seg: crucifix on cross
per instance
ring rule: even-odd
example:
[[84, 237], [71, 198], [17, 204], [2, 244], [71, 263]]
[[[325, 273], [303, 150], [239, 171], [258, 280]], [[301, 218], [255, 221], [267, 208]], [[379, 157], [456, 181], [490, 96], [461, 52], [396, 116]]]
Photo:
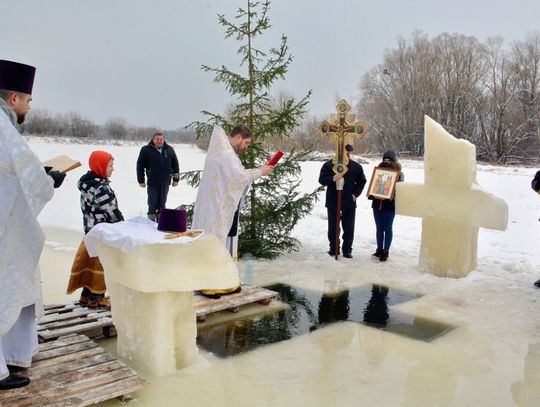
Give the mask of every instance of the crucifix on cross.
[[351, 137], [361, 138], [367, 134], [368, 129], [366, 124], [362, 121], [355, 122], [355, 115], [348, 113], [352, 107], [343, 99], [336, 105], [337, 114], [333, 114], [330, 122], [324, 120], [319, 127], [319, 132], [321, 136], [325, 136], [332, 137], [336, 144], [336, 153], [333, 162], [333, 169], [336, 174], [344, 175], [347, 171], [348, 159], [345, 148], [348, 141]]
[[[331, 121], [323, 121], [319, 127], [319, 132], [321, 136], [332, 137], [336, 144], [336, 151], [335, 156], [332, 161], [334, 173], [343, 176], [347, 173], [349, 159], [346, 153], [346, 145], [351, 137], [361, 138], [368, 133], [367, 125], [362, 121], [355, 122], [355, 115], [348, 113], [352, 107], [343, 99], [336, 105], [337, 114], [333, 114]], [[336, 242], [335, 259], [338, 260], [339, 250], [340, 221], [342, 192], [344, 184], [344, 179], [341, 177], [336, 181], [337, 199], [336, 228]]]

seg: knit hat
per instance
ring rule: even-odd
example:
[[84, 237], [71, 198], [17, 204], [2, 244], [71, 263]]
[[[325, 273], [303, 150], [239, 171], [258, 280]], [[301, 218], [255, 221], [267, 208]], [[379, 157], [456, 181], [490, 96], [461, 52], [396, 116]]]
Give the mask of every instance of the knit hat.
[[0, 60], [0, 89], [13, 91], [28, 94], [32, 94], [32, 91], [36, 68], [35, 67], [7, 60]]
[[394, 151], [388, 150], [383, 155], [383, 160], [385, 159], [389, 159], [396, 163], [397, 161], [396, 153]]
[[103, 178], [107, 178], [106, 174], [107, 172], [107, 167], [109, 162], [112, 157], [110, 153], [104, 151], [96, 150], [91, 153], [89, 160], [89, 164], [90, 170], [98, 175]]
[[353, 146], [351, 144], [347, 144], [346, 147], [346, 151], [351, 152], [353, 151]]

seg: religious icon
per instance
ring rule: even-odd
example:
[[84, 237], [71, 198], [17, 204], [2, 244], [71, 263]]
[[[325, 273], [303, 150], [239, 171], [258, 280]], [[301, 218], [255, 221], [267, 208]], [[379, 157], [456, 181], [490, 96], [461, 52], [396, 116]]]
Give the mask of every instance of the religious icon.
[[396, 183], [399, 177], [399, 170], [390, 168], [383, 168], [375, 167], [372, 175], [367, 192], [368, 198], [370, 195], [378, 199], [392, 199], [394, 194], [395, 188]]

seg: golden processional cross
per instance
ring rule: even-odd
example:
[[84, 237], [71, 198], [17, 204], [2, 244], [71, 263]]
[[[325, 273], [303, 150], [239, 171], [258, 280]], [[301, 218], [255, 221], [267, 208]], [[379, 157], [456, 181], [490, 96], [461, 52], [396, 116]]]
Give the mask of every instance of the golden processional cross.
[[[333, 114], [330, 122], [324, 120], [319, 127], [319, 133], [323, 136], [327, 136], [332, 137], [336, 144], [336, 152], [333, 160], [333, 169], [334, 173], [344, 176], [348, 170], [348, 165], [349, 159], [346, 153], [346, 145], [351, 137], [361, 138], [367, 134], [367, 125], [362, 121], [355, 122], [355, 115], [348, 113], [352, 107], [343, 99], [336, 105], [337, 114]], [[342, 178], [336, 181], [337, 199], [336, 244], [335, 257], [337, 261], [339, 254], [340, 214], [341, 215], [341, 197], [344, 184], [344, 179]]]
[[336, 105], [337, 114], [333, 114], [330, 122], [324, 121], [320, 124], [319, 129], [321, 136], [328, 136], [333, 138], [336, 143], [336, 153], [333, 162], [333, 169], [336, 174], [344, 175], [348, 170], [347, 165], [349, 160], [346, 154], [345, 147], [350, 138], [354, 136], [360, 138], [366, 135], [368, 130], [366, 124], [362, 121], [355, 122], [355, 115], [348, 113], [352, 107], [343, 99]]

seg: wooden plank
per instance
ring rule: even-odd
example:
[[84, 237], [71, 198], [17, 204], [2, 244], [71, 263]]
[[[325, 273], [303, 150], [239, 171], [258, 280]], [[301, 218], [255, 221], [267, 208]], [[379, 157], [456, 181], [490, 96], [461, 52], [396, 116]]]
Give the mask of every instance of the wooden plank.
[[50, 359], [61, 356], [67, 355], [78, 352], [94, 348], [98, 346], [95, 342], [88, 340], [89, 341], [69, 345], [59, 348], [42, 351], [35, 355], [32, 362], [36, 362], [45, 359]]
[[104, 309], [91, 309], [83, 308], [79, 305], [72, 302], [65, 304], [60, 304], [62, 307], [53, 307], [57, 304], [47, 306], [49, 313], [40, 319], [37, 327], [40, 340], [42, 342], [46, 341], [74, 333], [79, 333], [112, 326], [113, 322], [110, 310]]
[[48, 310], [53, 309], [65, 307], [71, 305], [75, 305], [73, 301], [69, 301], [67, 302], [59, 303], [45, 304], [44, 306], [44, 310]]
[[92, 317], [93, 316], [105, 311], [107, 310], [101, 309], [93, 309], [81, 308], [79, 307], [68, 313], [54, 314], [50, 314], [45, 316], [41, 318], [38, 324], [39, 325], [61, 320], [67, 320], [72, 318], [77, 317], [88, 315]]
[[51, 342], [45, 343], [39, 345], [39, 352], [43, 351], [57, 348], [72, 344], [88, 341], [88, 337], [84, 335], [78, 335], [72, 334], [74, 335], [68, 335]]
[[[59, 303], [46, 304], [44, 305], [44, 309], [45, 311], [64, 308], [68, 309], [70, 308], [74, 308], [81, 307], [78, 300], [72, 300], [68, 301]], [[105, 298], [109, 299], [110, 297], [106, 294]]]
[[[95, 365], [116, 360], [112, 355], [104, 352], [93, 355], [89, 355], [86, 357], [77, 359], [73, 361], [50, 366], [36, 367], [32, 366], [31, 373], [32, 379], [35, 380], [46, 375], [55, 375]], [[29, 376], [29, 369], [19, 373], [24, 376]]]
[[55, 305], [49, 305], [44, 307], [44, 315], [48, 315], [54, 313], [58, 313], [69, 312], [77, 307], [77, 305], [73, 303], [68, 303], [66, 304], [54, 306]]
[[63, 337], [55, 341], [65, 345], [52, 348], [50, 343], [41, 344], [40, 349], [47, 349], [35, 356], [36, 361], [31, 368], [21, 373], [31, 378], [31, 384], [25, 387], [4, 392], [0, 392], [0, 405], [14, 407], [37, 406], [84, 406], [122, 396], [129, 398], [130, 393], [139, 389], [146, 385], [147, 381], [130, 368], [107, 353], [94, 342], [87, 338], [84, 342], [73, 343], [86, 337], [82, 335], [72, 335], [67, 338]]
[[66, 328], [50, 330], [43, 330], [39, 331], [39, 336], [46, 340], [59, 337], [65, 335], [73, 333], [77, 333], [95, 329], [97, 329], [112, 325], [113, 321], [111, 317], [106, 317], [104, 318], [100, 318], [99, 320], [87, 323], [81, 323], [77, 325], [71, 326], [66, 327]]
[[266, 300], [271, 300], [277, 297], [277, 293], [273, 291], [257, 287], [252, 287], [250, 288], [245, 288], [239, 293], [224, 296], [219, 299], [211, 299], [199, 296], [194, 300], [193, 305], [196, 311], [197, 317], [204, 316], [208, 314], [224, 310], [229, 310], [236, 312], [239, 306]]
[[24, 407], [34, 405], [42, 406], [47, 404], [48, 402], [63, 398], [71, 394], [77, 395], [90, 389], [99, 387], [116, 381], [137, 375], [131, 368], [125, 367], [120, 369], [110, 370], [103, 373], [92, 371], [97, 369], [97, 367], [85, 372], [77, 372], [56, 376], [46, 376], [38, 381], [32, 381], [29, 385], [24, 388], [15, 390], [22, 390], [26, 389], [25, 393], [18, 394], [4, 401], [10, 406], [17, 407]]
[[98, 314], [94, 316], [88, 316], [76, 317], [71, 319], [60, 321], [56, 321], [48, 323], [39, 323], [39, 330], [51, 330], [57, 328], [69, 326], [92, 321], [96, 321], [105, 317], [111, 317], [111, 311], [106, 311], [106, 312]]
[[[99, 389], [90, 389], [79, 395], [67, 397], [52, 403], [46, 404], [49, 407], [81, 406], [86, 406], [99, 403], [113, 398], [126, 395], [125, 390], [128, 387], [132, 393], [144, 387], [147, 383], [147, 381], [139, 377], [130, 377], [115, 382], [104, 385]], [[106, 396], [103, 395], [104, 392]]]
[[50, 359], [46, 359], [35, 362], [32, 363], [32, 368], [37, 367], [44, 367], [53, 366], [65, 363], [73, 362], [81, 358], [88, 357], [100, 354], [104, 352], [103, 348], [97, 347], [83, 351], [69, 354], [57, 357]]

